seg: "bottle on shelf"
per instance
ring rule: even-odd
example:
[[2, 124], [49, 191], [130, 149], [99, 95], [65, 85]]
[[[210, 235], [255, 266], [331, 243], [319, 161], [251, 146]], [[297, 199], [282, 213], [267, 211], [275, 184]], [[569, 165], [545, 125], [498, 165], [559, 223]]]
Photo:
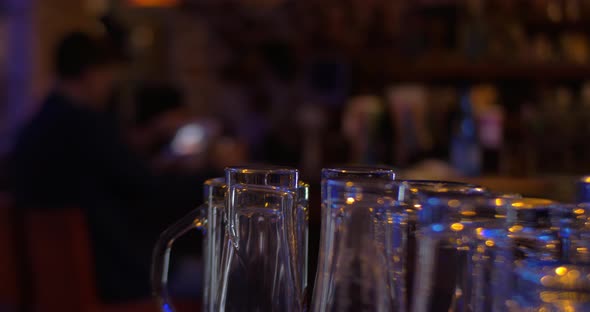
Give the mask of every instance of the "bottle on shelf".
[[466, 176], [476, 176], [480, 174], [481, 170], [481, 161], [482, 155], [477, 133], [476, 121], [474, 117], [472, 104], [469, 92], [465, 92], [461, 97], [459, 118], [458, 118], [451, 141], [450, 152], [450, 157], [451, 165], [462, 174]]

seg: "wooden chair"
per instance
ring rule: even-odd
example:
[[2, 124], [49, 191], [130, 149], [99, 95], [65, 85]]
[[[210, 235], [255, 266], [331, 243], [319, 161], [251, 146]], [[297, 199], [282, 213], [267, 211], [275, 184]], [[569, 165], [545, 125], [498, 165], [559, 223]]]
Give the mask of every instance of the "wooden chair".
[[[25, 224], [27, 231], [27, 242], [33, 279], [34, 289], [35, 311], [44, 312], [137, 312], [155, 312], [159, 310], [154, 301], [150, 300], [112, 305], [102, 304], [97, 297], [91, 250], [85, 218], [80, 209], [69, 209], [57, 211], [28, 211], [25, 216]], [[188, 303], [185, 307], [181, 306], [178, 312], [191, 311], [200, 311], [200, 305], [193, 303]]]
[[15, 224], [15, 212], [10, 194], [5, 193], [0, 193], [0, 311], [16, 311], [22, 299], [22, 280], [20, 274], [22, 269], [19, 264], [17, 236]]

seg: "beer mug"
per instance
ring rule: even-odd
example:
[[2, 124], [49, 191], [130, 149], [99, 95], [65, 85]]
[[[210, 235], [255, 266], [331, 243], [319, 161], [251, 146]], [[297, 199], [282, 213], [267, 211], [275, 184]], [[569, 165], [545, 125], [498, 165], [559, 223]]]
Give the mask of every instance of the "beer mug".
[[[243, 191], [246, 185], [253, 185], [251, 193], [241, 193], [239, 197], [235, 196], [235, 188], [230, 192], [225, 178], [212, 179], [205, 182], [205, 204], [194, 210], [163, 233], [155, 248], [152, 272], [153, 292], [159, 303], [162, 311], [168, 312], [173, 310], [167, 291], [168, 260], [174, 240], [181, 236], [188, 231], [195, 228], [201, 230], [204, 236], [204, 276], [203, 311], [224, 311], [226, 296], [219, 293], [221, 291], [227, 292], [227, 276], [222, 276], [227, 270], [222, 260], [228, 255], [228, 248], [233, 247], [229, 242], [228, 216], [229, 211], [226, 207], [235, 208], [233, 199], [247, 197], [257, 198], [266, 196], [262, 190], [266, 187], [270, 188], [269, 202], [265, 202], [262, 206], [267, 208], [271, 207], [273, 191], [278, 194], [281, 192], [279, 185], [290, 186], [285, 192], [292, 196], [293, 202], [282, 206], [290, 219], [283, 222], [289, 229], [289, 246], [288, 251], [294, 259], [290, 262], [295, 267], [293, 275], [297, 279], [295, 283], [300, 293], [296, 298], [304, 298], [307, 285], [308, 192], [310, 186], [298, 180], [298, 171], [289, 169], [263, 169], [227, 168], [228, 178], [236, 185], [242, 185], [239, 189]], [[243, 306], [232, 310], [250, 310]], [[266, 236], [265, 240], [272, 240], [275, 236]], [[234, 198], [227, 198], [229, 194], [234, 194]], [[297, 188], [291, 188], [292, 184], [296, 184]], [[244, 185], [236, 182], [241, 181]], [[237, 171], [241, 173], [232, 174]]]
[[299, 183], [298, 171], [294, 169], [233, 167], [226, 170], [227, 193], [225, 198], [227, 223], [221, 264], [222, 268], [221, 279], [215, 307], [216, 311], [304, 311], [305, 307], [307, 248], [307, 186]]

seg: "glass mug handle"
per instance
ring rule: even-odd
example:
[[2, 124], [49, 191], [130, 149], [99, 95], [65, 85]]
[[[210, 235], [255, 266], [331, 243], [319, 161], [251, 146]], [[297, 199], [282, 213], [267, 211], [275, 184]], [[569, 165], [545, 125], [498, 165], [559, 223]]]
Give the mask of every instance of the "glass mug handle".
[[182, 236], [192, 229], [198, 229], [205, 232], [207, 220], [206, 216], [208, 204], [204, 204], [190, 212], [174, 224], [165, 230], [160, 236], [155, 246], [153, 253], [151, 273], [152, 292], [157, 301], [162, 312], [171, 312], [175, 310], [169, 297], [167, 285], [168, 279], [169, 263], [171, 250], [175, 240]]

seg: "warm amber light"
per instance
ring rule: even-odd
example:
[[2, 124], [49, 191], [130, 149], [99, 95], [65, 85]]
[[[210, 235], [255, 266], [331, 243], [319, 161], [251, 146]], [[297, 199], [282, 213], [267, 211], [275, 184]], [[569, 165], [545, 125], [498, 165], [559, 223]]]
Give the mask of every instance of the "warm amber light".
[[525, 208], [529, 209], [539, 207], [548, 206], [554, 204], [555, 204], [555, 202], [551, 200], [540, 198], [523, 198], [511, 204], [512, 207], [519, 208]]
[[523, 226], [519, 225], [515, 225], [509, 228], [509, 232], [511, 232], [512, 233], [521, 231], [523, 228]]
[[574, 214], [575, 214], [579, 215], [584, 214], [584, 209], [580, 208], [574, 210]]
[[504, 200], [500, 198], [496, 198], [498, 199], [495, 199], [495, 204], [496, 206], [500, 206], [504, 205]]
[[559, 267], [555, 269], [555, 273], [560, 276], [562, 276], [566, 274], [567, 272], [567, 268], [563, 267]]
[[448, 201], [448, 206], [454, 208], [458, 207], [460, 205], [460, 201], [456, 199], [453, 199]]
[[463, 224], [459, 223], [455, 223], [450, 226], [453, 231], [459, 231], [463, 230], [464, 227]]
[[489, 247], [493, 247], [495, 244], [493, 240], [486, 240], [485, 245]]
[[349, 205], [354, 203], [355, 201], [356, 200], [352, 197], [349, 197], [346, 199], [346, 203], [349, 204]]
[[554, 279], [550, 276], [543, 276], [540, 280], [542, 285], [546, 286], [550, 286], [552, 284], [553, 280]]
[[[556, 302], [558, 299], [559, 298], [556, 292], [548, 291], [544, 291], [540, 292], [539, 296], [542, 301], [548, 303]], [[537, 311], [542, 312], [548, 311], [546, 310], [545, 310], [540, 309]]]
[[567, 277], [573, 280], [574, 280], [580, 277], [580, 275], [581, 275], [579, 271], [575, 270], [572, 270], [567, 273]]

